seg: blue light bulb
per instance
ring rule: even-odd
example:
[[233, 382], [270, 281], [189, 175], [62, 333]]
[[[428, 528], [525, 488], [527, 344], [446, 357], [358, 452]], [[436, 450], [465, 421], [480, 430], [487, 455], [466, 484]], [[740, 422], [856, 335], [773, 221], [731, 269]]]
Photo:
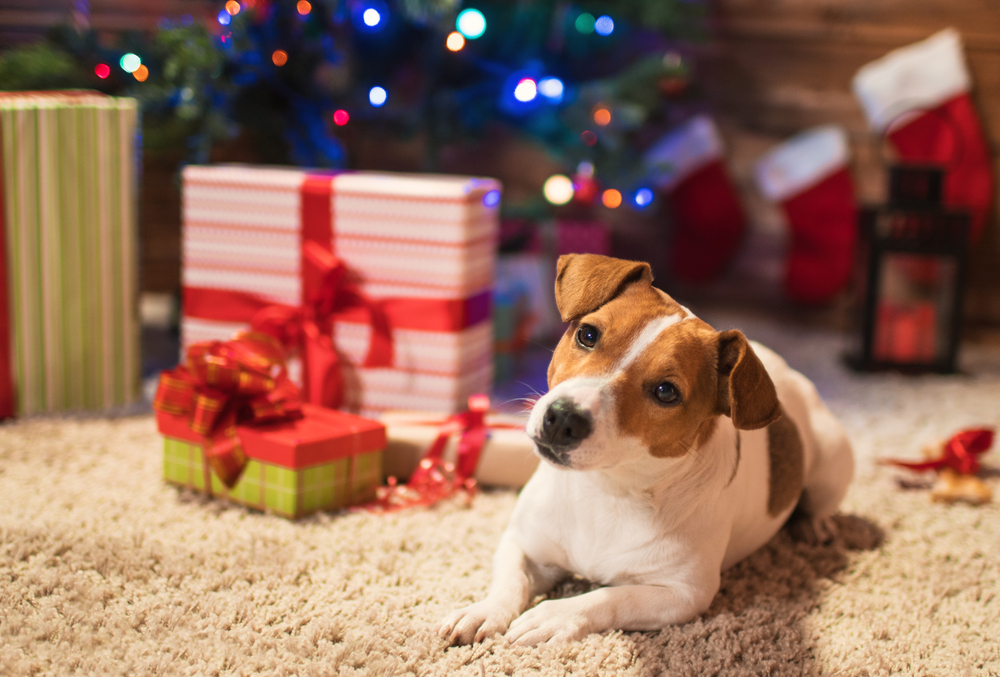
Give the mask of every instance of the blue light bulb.
[[638, 207], [643, 208], [649, 205], [653, 201], [654, 195], [652, 191], [648, 188], [641, 188], [636, 193], [634, 197], [634, 202]]
[[369, 92], [369, 100], [372, 106], [377, 107], [383, 106], [387, 100], [387, 93], [384, 88], [377, 86], [371, 88]]
[[559, 103], [562, 99], [564, 94], [564, 84], [560, 79], [553, 77], [548, 77], [538, 81], [538, 92], [547, 99], [555, 103]]

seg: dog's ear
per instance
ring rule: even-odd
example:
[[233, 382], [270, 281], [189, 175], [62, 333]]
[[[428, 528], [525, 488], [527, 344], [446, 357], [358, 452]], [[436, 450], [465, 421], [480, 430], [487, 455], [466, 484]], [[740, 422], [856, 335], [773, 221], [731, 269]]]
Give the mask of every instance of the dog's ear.
[[594, 311], [618, 295], [629, 285], [635, 283], [651, 284], [653, 279], [649, 264], [590, 254], [567, 254], [559, 257], [557, 264], [557, 273], [555, 285], [555, 298], [562, 320], [568, 322]]
[[730, 416], [736, 429], [749, 430], [763, 428], [781, 417], [781, 408], [774, 385], [763, 365], [742, 333], [736, 330], [718, 332], [718, 407], [721, 413]]

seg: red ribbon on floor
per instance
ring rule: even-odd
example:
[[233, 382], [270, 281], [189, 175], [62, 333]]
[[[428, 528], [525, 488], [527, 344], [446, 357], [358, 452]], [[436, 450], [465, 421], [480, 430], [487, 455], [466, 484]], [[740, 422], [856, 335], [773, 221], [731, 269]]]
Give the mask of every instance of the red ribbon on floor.
[[985, 452], [992, 446], [994, 438], [994, 429], [970, 429], [958, 433], [949, 439], [943, 446], [943, 452], [940, 458], [923, 462], [911, 462], [887, 459], [880, 462], [917, 471], [938, 470], [949, 468], [963, 475], [974, 475], [978, 473], [981, 467], [977, 457]]
[[[415, 425], [436, 425], [441, 427], [438, 435], [405, 485], [399, 485], [394, 477], [388, 477], [387, 486], [377, 488], [375, 501], [361, 508], [374, 512], [393, 512], [413, 507], [428, 507], [463, 491], [470, 502], [478, 489], [477, 483], [473, 476], [490, 429], [516, 429], [520, 427], [512, 424], [487, 424], [485, 419], [490, 406], [489, 399], [486, 395], [473, 395], [468, 400], [469, 410], [437, 421], [416, 422]], [[443, 455], [449, 439], [456, 434], [460, 435], [458, 443], [456, 464], [444, 461]]]
[[248, 461], [236, 430], [237, 424], [272, 422], [302, 417], [299, 388], [288, 379], [283, 349], [273, 337], [259, 332], [246, 332], [227, 342], [216, 341], [196, 343], [188, 349], [186, 364], [162, 373], [153, 407], [168, 414], [187, 416], [191, 430], [211, 440], [204, 450], [205, 458], [223, 483], [232, 489]]

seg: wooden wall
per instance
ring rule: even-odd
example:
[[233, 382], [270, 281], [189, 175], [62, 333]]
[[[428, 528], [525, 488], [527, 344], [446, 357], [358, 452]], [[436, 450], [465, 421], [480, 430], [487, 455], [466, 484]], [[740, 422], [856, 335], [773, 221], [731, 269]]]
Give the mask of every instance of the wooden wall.
[[[850, 89], [850, 80], [860, 67], [894, 48], [915, 42], [951, 25], [961, 31], [974, 87], [973, 96], [992, 149], [997, 192], [1000, 196], [1000, 4], [994, 0], [714, 0], [712, 37], [700, 54], [704, 69], [698, 79], [708, 91], [729, 144], [731, 166], [751, 212], [754, 225], [759, 232], [780, 233], [785, 228], [777, 211], [760, 199], [752, 184], [752, 162], [774, 144], [812, 126], [837, 122], [847, 128], [852, 143], [854, 176], [861, 201], [878, 202], [885, 197], [884, 166], [892, 152], [868, 131], [861, 108]], [[971, 320], [1000, 324], [1000, 227], [996, 207], [990, 226], [973, 253], [967, 315]]]

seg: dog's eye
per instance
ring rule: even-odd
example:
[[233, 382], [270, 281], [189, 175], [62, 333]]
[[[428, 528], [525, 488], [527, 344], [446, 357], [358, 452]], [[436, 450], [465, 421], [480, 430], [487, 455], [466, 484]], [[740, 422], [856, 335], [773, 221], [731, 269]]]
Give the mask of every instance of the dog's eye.
[[589, 349], [593, 348], [596, 344], [600, 336], [600, 331], [592, 325], [584, 324], [578, 330], [576, 336], [577, 342], [583, 347]]
[[679, 403], [681, 398], [679, 390], [671, 382], [665, 382], [656, 386], [654, 390], [654, 395], [661, 404], [671, 405]]

